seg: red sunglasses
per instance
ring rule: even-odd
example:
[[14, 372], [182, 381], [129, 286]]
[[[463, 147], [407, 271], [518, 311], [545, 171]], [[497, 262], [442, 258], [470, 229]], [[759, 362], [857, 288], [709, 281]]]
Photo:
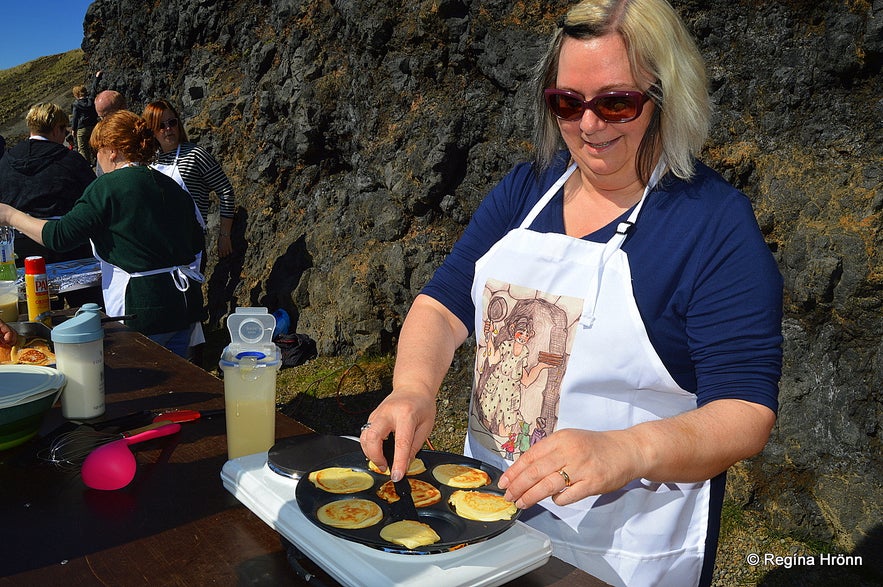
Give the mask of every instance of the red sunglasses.
[[572, 91], [550, 88], [544, 90], [545, 101], [549, 109], [557, 118], [567, 121], [574, 121], [580, 119], [586, 110], [590, 110], [601, 119], [609, 123], [623, 123], [631, 121], [637, 118], [641, 115], [644, 103], [651, 99], [646, 94], [636, 91], [615, 91], [602, 93], [587, 101], [580, 95]]

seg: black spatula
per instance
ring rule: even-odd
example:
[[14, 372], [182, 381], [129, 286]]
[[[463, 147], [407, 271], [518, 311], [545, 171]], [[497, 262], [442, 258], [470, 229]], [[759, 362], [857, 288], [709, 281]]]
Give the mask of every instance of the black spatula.
[[[406, 475], [404, 478], [399, 481], [393, 483], [399, 500], [390, 505], [390, 516], [394, 521], [407, 520], [418, 520], [417, 512], [411, 494], [411, 487]], [[383, 449], [384, 455], [391, 473], [395, 447], [394, 435], [391, 433], [386, 440], [383, 441]]]

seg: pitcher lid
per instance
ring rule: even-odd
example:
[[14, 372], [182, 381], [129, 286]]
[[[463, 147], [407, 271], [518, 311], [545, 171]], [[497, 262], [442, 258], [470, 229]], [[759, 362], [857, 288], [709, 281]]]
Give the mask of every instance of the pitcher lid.
[[276, 324], [276, 318], [268, 312], [266, 307], [237, 307], [234, 313], [228, 316], [227, 325], [232, 344], [244, 349], [253, 348], [259, 350], [264, 346], [272, 342], [272, 337]]

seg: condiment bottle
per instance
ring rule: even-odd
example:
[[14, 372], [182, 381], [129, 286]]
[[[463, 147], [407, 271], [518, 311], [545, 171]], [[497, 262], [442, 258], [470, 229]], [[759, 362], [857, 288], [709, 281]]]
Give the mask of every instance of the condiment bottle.
[[[48, 282], [44, 257], [39, 256], [26, 257], [24, 265], [25, 269], [25, 278], [26, 294], [28, 310], [28, 321], [34, 321], [41, 314], [49, 312], [50, 308], [50, 300]], [[46, 325], [50, 325], [50, 317], [48, 315], [42, 320]]]
[[66, 383], [61, 396], [62, 413], [65, 418], [78, 420], [92, 418], [102, 415], [105, 411], [105, 393], [103, 339], [104, 335], [98, 304], [89, 303], [82, 306], [72, 318], [54, 327], [51, 332], [51, 336], [56, 354], [56, 368], [65, 375]]

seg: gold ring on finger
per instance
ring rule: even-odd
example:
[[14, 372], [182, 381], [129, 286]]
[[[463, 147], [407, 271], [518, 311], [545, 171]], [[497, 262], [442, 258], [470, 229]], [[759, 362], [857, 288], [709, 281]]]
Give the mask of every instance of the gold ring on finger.
[[558, 472], [562, 477], [565, 483], [564, 489], [563, 487], [561, 491], [562, 492], [564, 491], [572, 485], [572, 482], [569, 476], [566, 471], [562, 468]]

